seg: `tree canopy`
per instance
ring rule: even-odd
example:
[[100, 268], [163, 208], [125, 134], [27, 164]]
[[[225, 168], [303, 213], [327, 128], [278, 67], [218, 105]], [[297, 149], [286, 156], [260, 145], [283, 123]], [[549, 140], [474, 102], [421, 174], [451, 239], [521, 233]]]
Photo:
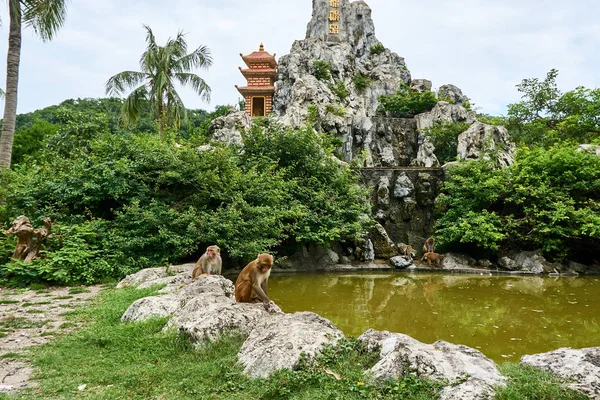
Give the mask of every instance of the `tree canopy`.
[[174, 127], [178, 128], [182, 121], [188, 123], [187, 111], [176, 89], [175, 84], [188, 85], [204, 100], [210, 100], [210, 86], [200, 77], [190, 71], [200, 68], [206, 69], [212, 65], [212, 58], [209, 49], [205, 46], [199, 46], [189, 54], [185, 35], [180, 31], [174, 39], [169, 39], [164, 46], [159, 46], [150, 27], [145, 24], [147, 47], [140, 59], [140, 71], [124, 71], [113, 76], [106, 82], [106, 94], [120, 96], [131, 90], [123, 105], [123, 121], [126, 126], [137, 121], [141, 113], [144, 102], [149, 102], [152, 108], [153, 116], [158, 122], [159, 133], [163, 132], [167, 127]]

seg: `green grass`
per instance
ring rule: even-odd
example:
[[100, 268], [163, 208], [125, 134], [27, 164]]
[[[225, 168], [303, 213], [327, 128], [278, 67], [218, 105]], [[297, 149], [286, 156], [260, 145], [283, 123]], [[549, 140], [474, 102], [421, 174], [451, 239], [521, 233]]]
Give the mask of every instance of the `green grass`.
[[17, 300], [0, 300], [0, 304], [16, 304], [21, 302]]
[[11, 352], [7, 353], [0, 355], [0, 359], [19, 359], [26, 358], [23, 354], [15, 352]]
[[57, 296], [53, 298], [56, 300], [62, 300], [71, 299], [75, 297], [71, 295], [66, 295], [64, 296]]
[[28, 314], [39, 314], [47, 312], [45, 310], [37, 309], [30, 309], [25, 312]]
[[[138, 298], [156, 294], [157, 288], [141, 290], [131, 289], [106, 290], [89, 304], [68, 315], [68, 323], [81, 325], [85, 328], [71, 334], [61, 335], [49, 344], [29, 350], [38, 374], [33, 378], [40, 383], [37, 388], [27, 389], [9, 398], [30, 399], [224, 399], [278, 399], [309, 400], [350, 399], [400, 399], [429, 400], [438, 398], [441, 384], [419, 379], [411, 375], [381, 383], [373, 383], [364, 374], [377, 360], [377, 354], [366, 352], [361, 344], [352, 339], [345, 339], [335, 346], [326, 346], [313, 362], [304, 358], [296, 371], [284, 370], [276, 372], [268, 379], [251, 379], [243, 375], [241, 366], [237, 364], [237, 354], [244, 340], [243, 335], [233, 332], [223, 335], [215, 342], [196, 347], [174, 330], [161, 332], [167, 318], [158, 318], [143, 322], [121, 323], [120, 317], [130, 304]], [[585, 399], [585, 397], [564, 389], [560, 381], [549, 374], [535, 369], [508, 364], [501, 367], [502, 372], [511, 378], [509, 386], [499, 390], [496, 399], [553, 399]], [[85, 391], [77, 391], [77, 385], [87, 384]]]
[[92, 291], [90, 290], [84, 286], [79, 286], [81, 287], [73, 287], [69, 289], [68, 293], [72, 295], [73, 294], [88, 293]]
[[64, 322], [57, 328], [61, 329], [65, 329], [75, 327], [77, 326], [77, 323], [73, 322]]
[[43, 305], [52, 304], [52, 302], [50, 301], [44, 301], [40, 302], [26, 302], [21, 305], [23, 307], [29, 307], [35, 305]]
[[21, 317], [9, 316], [0, 320], [0, 329], [6, 330], [7, 329], [20, 329], [37, 328], [41, 327], [49, 321], [36, 321]]
[[587, 396], [566, 388], [561, 380], [550, 373], [533, 367], [516, 364], [507, 363], [499, 366], [500, 373], [510, 378], [505, 388], [500, 388], [496, 389], [496, 393], [495, 400], [567, 400], [590, 400]]
[[[120, 317], [130, 304], [138, 298], [157, 293], [155, 289], [123, 289], [105, 291], [87, 306], [68, 316], [70, 322], [82, 324], [85, 328], [69, 335], [60, 336], [49, 344], [31, 350], [33, 361], [39, 372], [35, 377], [40, 387], [19, 392], [18, 399], [71, 399], [82, 398], [105, 399], [246, 399], [362, 399], [366, 398], [397, 399], [435, 399], [440, 385], [409, 377], [380, 384], [370, 384], [362, 372], [374, 364], [377, 355], [366, 353], [355, 340], [343, 340], [337, 347], [327, 346], [314, 364], [304, 360], [297, 371], [282, 370], [276, 373], [268, 380], [248, 378], [242, 374], [241, 366], [237, 364], [237, 354], [244, 340], [243, 336], [234, 332], [221, 336], [215, 343], [208, 343], [197, 348], [174, 330], [162, 333], [166, 318], [134, 323], [120, 323]], [[86, 391], [79, 392], [76, 386], [87, 383]], [[339, 374], [339, 381], [326, 370]]]

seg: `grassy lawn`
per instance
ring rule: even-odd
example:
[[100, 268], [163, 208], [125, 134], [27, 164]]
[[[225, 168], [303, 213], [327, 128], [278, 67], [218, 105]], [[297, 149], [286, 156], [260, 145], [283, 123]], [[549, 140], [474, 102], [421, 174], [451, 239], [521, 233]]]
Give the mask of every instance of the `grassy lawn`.
[[[363, 351], [359, 343], [353, 340], [343, 340], [337, 347], [326, 347], [314, 363], [303, 361], [297, 371], [279, 371], [268, 380], [247, 378], [241, 372], [241, 368], [236, 362], [238, 352], [244, 340], [243, 336], [234, 332], [222, 336], [216, 343], [208, 343], [196, 348], [174, 330], [166, 333], [160, 332], [167, 319], [157, 319], [135, 323], [120, 323], [120, 317], [133, 300], [157, 293], [155, 288], [143, 290], [128, 289], [106, 290], [93, 300], [89, 306], [78, 309], [67, 317], [72, 324], [82, 323], [85, 328], [75, 333], [59, 337], [54, 341], [31, 351], [34, 364], [38, 371], [36, 376], [39, 386], [10, 396], [0, 393], [0, 399], [255, 399], [417, 399], [428, 400], [437, 398], [441, 385], [410, 376], [380, 384], [370, 384], [362, 373], [376, 362], [377, 356]], [[516, 397], [508, 390], [502, 399], [579, 399], [583, 397], [553, 397], [566, 393], [554, 379], [550, 382], [538, 375], [530, 374], [524, 379], [542, 383], [532, 389], [534, 395], [552, 394], [552, 397]], [[558, 391], [546, 391], [545, 384], [556, 385]], [[510, 385], [516, 390], [523, 390], [522, 386]], [[80, 385], [86, 385], [84, 390], [77, 390]]]

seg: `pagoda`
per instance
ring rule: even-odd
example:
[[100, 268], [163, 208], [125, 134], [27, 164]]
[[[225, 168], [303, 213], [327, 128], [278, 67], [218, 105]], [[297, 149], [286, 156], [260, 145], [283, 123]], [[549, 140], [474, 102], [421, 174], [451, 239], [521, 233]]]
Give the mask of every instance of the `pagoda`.
[[275, 90], [275, 81], [277, 64], [275, 60], [275, 54], [272, 55], [265, 51], [262, 42], [258, 50], [247, 55], [239, 54], [248, 68], [246, 69], [239, 68], [241, 72], [247, 81], [247, 86], [239, 87], [235, 85], [236, 89], [245, 97], [245, 110], [248, 115], [253, 116], [267, 116], [272, 110], [272, 103]]

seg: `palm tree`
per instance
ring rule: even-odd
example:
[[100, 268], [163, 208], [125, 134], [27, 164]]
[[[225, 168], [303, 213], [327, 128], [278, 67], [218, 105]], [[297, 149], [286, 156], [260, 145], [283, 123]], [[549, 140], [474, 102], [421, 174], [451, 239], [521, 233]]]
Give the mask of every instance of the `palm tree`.
[[209, 49], [205, 46], [201, 46], [187, 55], [187, 45], [183, 32], [179, 32], [174, 40], [169, 38], [165, 46], [157, 46], [153, 32], [148, 25], [143, 25], [147, 32], [146, 39], [147, 47], [140, 59], [141, 72], [137, 71], [124, 71], [111, 77], [106, 83], [106, 94], [122, 96], [128, 90], [133, 89], [124, 102], [122, 115], [125, 126], [136, 122], [145, 102], [149, 102], [152, 106], [154, 117], [158, 120], [159, 134], [168, 126], [179, 127], [182, 120], [187, 122], [187, 111], [174, 85], [176, 81], [182, 85], [191, 85], [192, 89], [204, 100], [209, 101], [211, 89], [203, 79], [190, 71], [196, 68], [207, 68], [213, 64]]
[[4, 115], [0, 143], [0, 168], [10, 168], [16, 117], [18, 82], [21, 47], [22, 25], [32, 27], [35, 33], [44, 41], [51, 40], [63, 24], [66, 16], [66, 6], [67, 0], [7, 0], [8, 4], [10, 21], [9, 28], [7, 60], [7, 72]]

